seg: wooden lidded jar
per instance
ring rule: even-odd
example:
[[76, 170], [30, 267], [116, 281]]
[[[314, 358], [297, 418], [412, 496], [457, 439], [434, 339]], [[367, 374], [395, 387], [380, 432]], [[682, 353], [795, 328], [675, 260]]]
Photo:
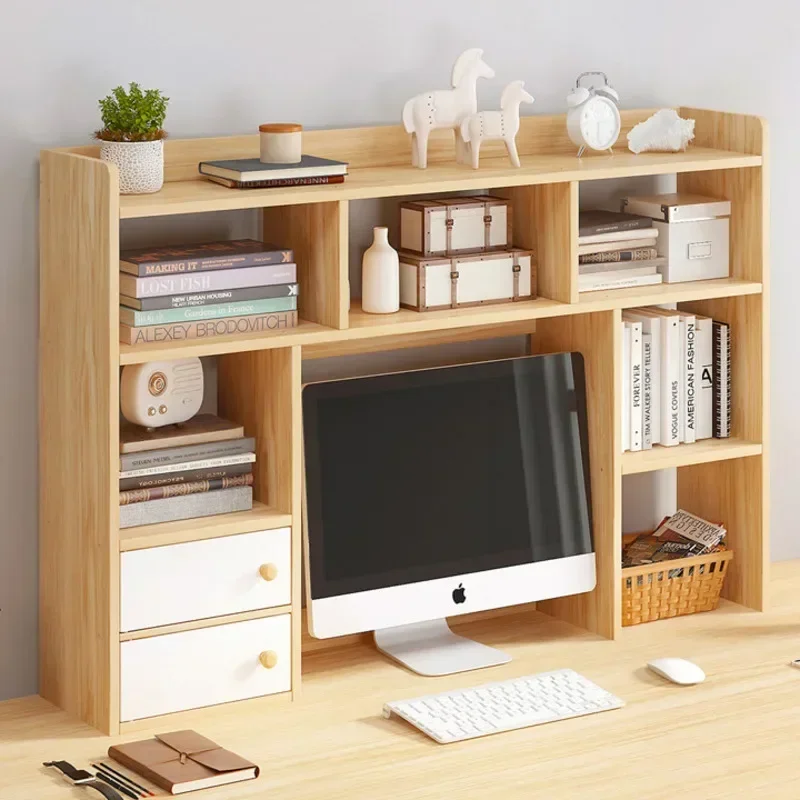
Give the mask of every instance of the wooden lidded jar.
[[259, 126], [260, 136], [260, 161], [264, 163], [279, 163], [292, 164], [299, 163], [302, 158], [302, 125], [295, 123], [267, 123]]

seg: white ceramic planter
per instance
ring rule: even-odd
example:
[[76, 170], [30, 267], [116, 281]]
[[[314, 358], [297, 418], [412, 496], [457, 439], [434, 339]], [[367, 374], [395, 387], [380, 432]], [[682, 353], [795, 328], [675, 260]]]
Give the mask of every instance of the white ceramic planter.
[[398, 252], [388, 243], [388, 229], [384, 227], [374, 227], [374, 242], [364, 253], [362, 263], [362, 310], [368, 313], [385, 314], [397, 312], [400, 306], [399, 273], [399, 261]]
[[116, 164], [119, 169], [120, 194], [140, 194], [157, 192], [162, 188], [164, 180], [164, 169], [163, 140], [141, 142], [113, 142], [101, 141], [101, 159]]

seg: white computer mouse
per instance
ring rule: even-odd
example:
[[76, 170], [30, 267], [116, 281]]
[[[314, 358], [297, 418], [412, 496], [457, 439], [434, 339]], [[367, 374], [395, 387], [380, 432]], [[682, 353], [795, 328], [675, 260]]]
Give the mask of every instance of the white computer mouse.
[[676, 684], [683, 685], [692, 685], [700, 683], [704, 681], [706, 676], [702, 669], [695, 664], [687, 660], [679, 658], [663, 658], [656, 659], [648, 663], [649, 669], [670, 681]]

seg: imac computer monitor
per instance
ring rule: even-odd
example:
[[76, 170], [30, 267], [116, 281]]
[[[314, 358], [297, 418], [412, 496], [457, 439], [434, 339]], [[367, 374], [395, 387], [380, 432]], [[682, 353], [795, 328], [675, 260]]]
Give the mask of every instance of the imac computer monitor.
[[373, 630], [378, 648], [421, 674], [445, 674], [508, 661], [506, 654], [452, 634], [445, 617], [586, 592], [595, 588], [595, 561], [591, 531], [588, 446], [583, 358], [579, 353], [560, 353], [317, 383], [303, 387], [303, 409], [306, 485], [307, 600], [310, 633], [320, 639]]

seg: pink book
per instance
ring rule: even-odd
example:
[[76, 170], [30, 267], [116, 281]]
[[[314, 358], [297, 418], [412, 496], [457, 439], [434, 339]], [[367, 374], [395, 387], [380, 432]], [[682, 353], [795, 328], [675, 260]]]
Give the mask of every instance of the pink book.
[[143, 277], [138, 277], [120, 272], [120, 293], [130, 297], [138, 298], [184, 294], [219, 290], [292, 283], [296, 283], [296, 263], [287, 263], [244, 268]]

